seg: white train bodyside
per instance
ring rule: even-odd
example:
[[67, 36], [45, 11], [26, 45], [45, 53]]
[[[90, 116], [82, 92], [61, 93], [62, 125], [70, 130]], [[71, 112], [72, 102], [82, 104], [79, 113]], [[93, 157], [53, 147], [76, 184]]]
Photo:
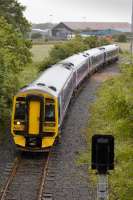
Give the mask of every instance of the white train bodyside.
[[108, 45], [98, 48], [96, 48], [85, 51], [81, 53], [75, 54], [72, 56], [63, 60], [50, 68], [44, 71], [37, 80], [36, 80], [27, 87], [21, 90], [23, 93], [27, 90], [39, 90], [50, 94], [53, 96], [58, 98], [58, 102], [59, 108], [58, 113], [59, 123], [59, 127], [60, 127], [62, 123], [69, 104], [73, 93], [74, 89], [78, 87], [78, 86], [88, 74], [90, 74], [97, 70], [98, 68], [109, 61], [113, 60], [117, 58], [118, 58], [119, 47], [116, 45]]

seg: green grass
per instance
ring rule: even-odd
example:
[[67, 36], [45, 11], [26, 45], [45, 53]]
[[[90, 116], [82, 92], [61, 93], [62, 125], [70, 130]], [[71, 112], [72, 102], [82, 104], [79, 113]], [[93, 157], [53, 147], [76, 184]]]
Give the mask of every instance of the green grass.
[[[85, 153], [79, 155], [78, 164], [88, 163], [90, 166], [91, 162], [91, 145], [92, 135], [96, 133], [99, 134], [104, 134], [108, 133], [114, 135], [115, 139], [115, 170], [110, 172], [109, 181], [109, 188], [110, 200], [133, 200], [133, 144], [132, 129], [133, 125], [131, 116], [133, 112], [133, 104], [132, 87], [133, 65], [128, 64], [120, 66], [121, 73], [116, 79], [115, 77], [103, 83], [103, 85], [97, 90], [100, 91], [96, 93], [97, 98], [95, 102], [89, 107], [90, 114], [89, 119], [88, 128], [86, 128], [86, 137], [88, 146]], [[95, 186], [97, 179], [95, 172], [89, 168], [89, 177], [92, 181]]]
[[41, 62], [42, 61], [49, 55], [49, 51], [52, 49], [53, 45], [51, 44], [41, 44], [43, 45], [39, 44], [41, 45], [33, 45], [32, 49], [31, 50], [33, 58], [32, 56], [32, 58], [33, 62], [25, 66], [25, 68], [20, 74], [20, 87], [24, 87], [23, 86], [28, 84], [34, 80], [39, 76], [39, 65]]
[[123, 51], [129, 51], [130, 49], [130, 43], [128, 42], [124, 43], [117, 43]]
[[44, 45], [33, 45], [32, 49], [31, 50], [33, 57], [33, 62], [40, 62], [46, 57], [50, 54], [49, 53], [53, 46], [52, 44], [44, 44], [46, 45], [42, 44]]
[[20, 74], [20, 87], [24, 87], [23, 86], [28, 84], [35, 80], [39, 75], [39, 66], [37, 64], [33, 63], [29, 64], [25, 67], [25, 68]]
[[[33, 44], [33, 46], [31, 50], [33, 57], [33, 62], [41, 62], [44, 58], [48, 56], [51, 49], [53, 48], [54, 44]], [[125, 51], [129, 51], [130, 47], [130, 44], [128, 43], [118, 43], [118, 44], [121, 48], [121, 49]]]
[[26, 66], [26, 67], [21, 74], [22, 75], [21, 78], [21, 86], [22, 86], [29, 83], [34, 80], [39, 76], [39, 64], [48, 56], [50, 51], [53, 47], [55, 45], [51, 44], [36, 44], [35, 46], [34, 44], [31, 50], [31, 52], [33, 57], [32, 58], [33, 62], [30, 64]]

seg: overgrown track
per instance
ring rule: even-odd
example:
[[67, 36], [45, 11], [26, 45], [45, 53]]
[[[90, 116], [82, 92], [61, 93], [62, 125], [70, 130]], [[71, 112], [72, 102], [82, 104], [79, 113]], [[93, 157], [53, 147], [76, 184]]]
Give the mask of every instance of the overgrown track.
[[13, 165], [7, 166], [7, 169], [4, 169], [9, 172], [8, 175], [6, 182], [2, 189], [0, 193], [0, 200], [23, 200], [27, 199], [34, 200], [43, 200], [47, 199], [52, 200], [52, 195], [51, 197], [50, 193], [48, 198], [45, 197], [44, 189], [45, 191], [45, 184], [47, 173], [48, 165], [50, 156], [50, 152], [47, 153], [35, 154], [20, 154], [14, 161]]

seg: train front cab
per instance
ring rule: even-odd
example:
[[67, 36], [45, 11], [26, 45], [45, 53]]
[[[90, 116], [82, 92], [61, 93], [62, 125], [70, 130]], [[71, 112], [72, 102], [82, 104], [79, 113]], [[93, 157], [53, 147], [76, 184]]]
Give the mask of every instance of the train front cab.
[[12, 119], [11, 130], [15, 144], [22, 150], [33, 151], [46, 150], [53, 145], [54, 141], [58, 134], [58, 110], [57, 99], [47, 94], [42, 95], [38, 94], [22, 94], [14, 97]]

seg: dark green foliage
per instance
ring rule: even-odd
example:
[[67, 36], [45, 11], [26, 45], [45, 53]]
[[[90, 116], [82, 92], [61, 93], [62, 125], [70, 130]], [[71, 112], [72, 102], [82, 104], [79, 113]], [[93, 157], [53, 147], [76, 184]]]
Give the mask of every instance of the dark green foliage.
[[1, 119], [5, 120], [5, 117], [7, 117], [11, 103], [12, 98], [19, 86], [19, 78], [18, 74], [24, 69], [25, 65], [31, 61], [31, 55], [29, 51], [30, 46], [31, 46], [30, 42], [23, 39], [22, 34], [20, 34], [16, 31], [14, 29], [12, 25], [8, 24], [6, 20], [2, 17], [0, 17], [0, 81], [1, 85], [0, 90], [0, 115]]
[[100, 39], [96, 37], [92, 36], [91, 37], [83, 38], [81, 36], [77, 35], [74, 39], [71, 40], [60, 44], [56, 44], [54, 47], [50, 52], [50, 54], [48, 58], [44, 60], [40, 66], [40, 69], [41, 71], [47, 68], [53, 64], [54, 64], [70, 56], [79, 52], [82, 52], [88, 49], [103, 45], [109, 44], [109, 42], [105, 39]]
[[109, 45], [110, 44], [109, 40], [105, 39], [107, 38], [101, 37], [98, 41], [98, 45], [97, 46]]
[[124, 34], [119, 34], [121, 35], [116, 35], [115, 37], [115, 41], [118, 42], [127, 42], [127, 36]]
[[88, 37], [84, 39], [84, 43], [90, 48], [94, 48], [99, 46], [108, 45], [109, 43], [109, 42], [106, 38], [100, 37], [102, 38], [98, 38], [95, 36], [90, 36], [92, 37]]
[[88, 37], [84, 39], [84, 43], [87, 44], [88, 47], [90, 48], [94, 48], [98, 46], [99, 46], [99, 42], [96, 36], [90, 36], [92, 37]]
[[48, 37], [47, 39], [46, 37], [44, 41], [47, 43], [49, 41]]
[[25, 7], [20, 5], [17, 0], [0, 0], [0, 81], [1, 85], [0, 90], [0, 121], [2, 121], [2, 126], [6, 125], [7, 122], [9, 118], [10, 110], [12, 99], [13, 96], [18, 89], [20, 84], [19, 79], [19, 74], [31, 60], [31, 55], [29, 50], [31, 47], [31, 42], [24, 39], [24, 38], [29, 30], [30, 26], [28, 22], [24, 16], [23, 17], [23, 12], [25, 9]]
[[25, 9], [25, 7], [20, 4], [17, 0], [0, 0], [0, 17], [4, 17], [7, 21], [7, 23], [12, 24], [14, 28], [20, 32], [24, 35], [30, 30], [30, 26], [28, 22], [24, 16], [23, 17], [23, 12]]
[[47, 57], [44, 61], [40, 63], [40, 68], [39, 66], [40, 71], [44, 71], [46, 69], [50, 67], [56, 63], [54, 60], [50, 59], [50, 57]]
[[66, 43], [61, 44], [57, 45], [59, 44], [55, 45], [55, 47], [51, 50], [50, 55], [50, 57], [54, 58], [53, 59], [58, 61], [59, 60], [65, 59], [66, 58], [74, 54], [75, 53], [81, 52], [87, 49], [87, 44], [86, 46], [82, 38], [78, 36], [73, 40], [69, 41]]
[[42, 34], [40, 33], [32, 33], [31, 38], [32, 39], [38, 39], [42, 38]]

